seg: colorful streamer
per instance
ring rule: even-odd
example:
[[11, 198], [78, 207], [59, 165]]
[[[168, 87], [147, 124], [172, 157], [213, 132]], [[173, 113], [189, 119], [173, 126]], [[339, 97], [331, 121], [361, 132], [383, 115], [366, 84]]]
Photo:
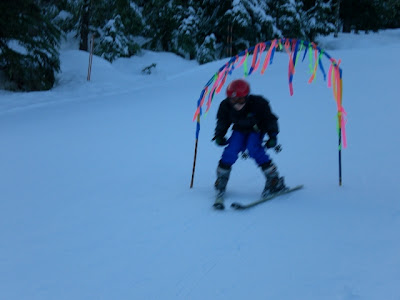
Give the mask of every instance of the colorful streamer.
[[261, 70], [261, 74], [265, 74], [264, 73], [270, 62], [270, 59], [272, 64], [272, 57], [271, 59], [272, 51], [275, 49], [277, 40], [273, 40], [268, 51]]

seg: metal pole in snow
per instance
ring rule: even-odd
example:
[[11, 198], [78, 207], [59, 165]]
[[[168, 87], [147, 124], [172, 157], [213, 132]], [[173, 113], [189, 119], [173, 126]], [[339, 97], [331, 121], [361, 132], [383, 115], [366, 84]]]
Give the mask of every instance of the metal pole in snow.
[[194, 178], [196, 164], [197, 154], [198, 142], [198, 138], [196, 138], [195, 147], [194, 157], [192, 173], [190, 188], [193, 188]]
[[192, 173], [190, 188], [193, 188], [194, 178], [196, 164], [197, 156], [198, 142], [200, 127], [200, 113], [197, 117], [197, 124], [196, 137], [195, 148], [194, 157]]
[[342, 161], [341, 157], [342, 143], [341, 124], [340, 119], [341, 118], [341, 114], [339, 112], [338, 116], [339, 128], [338, 127], [339, 143], [339, 186], [342, 186]]
[[90, 81], [91, 74], [92, 62], [93, 56], [94, 40], [94, 35], [92, 35], [90, 41], [90, 46], [89, 63], [88, 70], [87, 81]]

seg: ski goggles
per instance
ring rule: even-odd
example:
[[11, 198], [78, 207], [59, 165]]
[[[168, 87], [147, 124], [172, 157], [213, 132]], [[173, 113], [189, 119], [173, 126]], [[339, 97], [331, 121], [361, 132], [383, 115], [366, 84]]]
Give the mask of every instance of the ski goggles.
[[246, 97], [236, 97], [232, 98], [229, 98], [229, 100], [232, 105], [239, 104], [245, 104], [246, 100]]

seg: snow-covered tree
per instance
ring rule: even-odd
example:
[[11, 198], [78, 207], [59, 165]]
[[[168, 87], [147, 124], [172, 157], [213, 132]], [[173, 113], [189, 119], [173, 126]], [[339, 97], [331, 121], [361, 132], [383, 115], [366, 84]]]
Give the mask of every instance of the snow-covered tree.
[[317, 35], [327, 35], [335, 31], [336, 28], [333, 8], [332, 1], [316, 0], [315, 5], [304, 14], [306, 18], [305, 19], [303, 24], [303, 28], [305, 33], [308, 40], [314, 41]]
[[270, 0], [268, 4], [270, 8], [271, 13], [274, 19], [276, 28], [280, 31], [281, 36], [286, 37], [299, 38], [303, 38], [305, 35], [302, 26], [303, 3], [299, 0]]
[[197, 54], [196, 58], [199, 63], [202, 64], [213, 61], [217, 58], [216, 53], [217, 55], [217, 50], [216, 39], [215, 35], [213, 33], [205, 37], [204, 41], [200, 46], [197, 52]]
[[123, 23], [121, 18], [118, 14], [114, 19], [108, 21], [103, 28], [97, 30], [98, 36], [99, 36], [96, 40], [94, 49], [94, 53], [102, 57], [111, 62], [120, 57], [129, 57], [136, 53], [139, 49], [138, 45], [131, 40], [124, 34], [126, 31]]
[[193, 6], [189, 6], [188, 8], [183, 11], [184, 15], [176, 32], [177, 37], [176, 42], [176, 48], [178, 53], [189, 59], [195, 59], [198, 46], [197, 39], [198, 41], [199, 27], [200, 21], [199, 14], [200, 10]]
[[269, 14], [269, 9], [265, 2], [266, 1], [254, 0], [233, 0], [231, 6], [231, 8], [226, 11], [223, 18], [225, 23], [231, 23], [233, 28], [232, 27], [233, 52], [236, 53], [241, 51], [257, 43], [273, 37], [276, 33], [273, 26], [273, 19]]
[[203, 0], [200, 5], [204, 12], [200, 17], [200, 27], [199, 34], [204, 37], [203, 41], [207, 36], [214, 35], [215, 39], [215, 57], [221, 57], [232, 54], [233, 55], [261, 41], [263, 41], [277, 35], [269, 9], [265, 0], [237, 0], [225, 1]]
[[176, 43], [176, 31], [180, 24], [179, 21], [182, 17], [182, 6], [180, 6], [173, 0], [147, 0], [143, 7], [143, 14], [146, 22], [145, 35], [150, 39], [145, 45], [145, 47], [155, 50], [164, 51], [174, 51]]
[[279, 35], [279, 30], [275, 26], [273, 17], [271, 16], [271, 12], [268, 6], [266, 1], [262, 0], [248, 0], [244, 3], [251, 17], [252, 23], [251, 28], [251, 44], [255, 44], [259, 42], [271, 39]]
[[87, 51], [89, 46], [89, 40], [93, 34], [95, 38], [94, 47], [95, 54], [101, 56], [110, 61], [112, 61], [118, 57], [124, 57], [133, 55], [140, 50], [140, 46], [135, 42], [135, 36], [141, 35], [144, 25], [140, 7], [132, 0], [64, 0], [67, 1], [62, 12], [62, 17], [58, 17], [58, 22], [65, 32], [73, 31], [80, 40], [80, 50]]
[[95, 35], [94, 53], [112, 62], [114, 60], [119, 57], [130, 57], [139, 51], [140, 47], [135, 41], [135, 36], [140, 35], [143, 27], [143, 22], [140, 9], [133, 1], [125, 0], [103, 0], [102, 5], [98, 5], [93, 8], [93, 13], [98, 19], [92, 18], [91, 32]]
[[4, 73], [8, 82], [6, 87], [10, 89], [31, 91], [36, 90], [47, 90], [51, 88], [55, 81], [55, 74], [60, 68], [59, 53], [60, 31], [40, 9], [39, 1], [31, 0], [14, 0], [12, 1], [0, 1], [0, 68]]
[[229, 26], [230, 24], [228, 19], [224, 17], [226, 11], [232, 8], [232, 1], [228, 0], [223, 1], [213, 0], [201, 0], [200, 5], [201, 9], [198, 40], [200, 45], [200, 50], [203, 51], [204, 49], [204, 45], [209, 45], [211, 40], [214, 47], [206, 47], [210, 52], [212, 48], [214, 52], [212, 55], [213, 57], [218, 58], [226, 54], [226, 48], [228, 40], [229, 34]]
[[233, 53], [243, 50], [249, 47], [251, 42], [251, 37], [252, 25], [252, 21], [251, 16], [248, 11], [245, 5], [246, 0], [233, 0], [230, 9], [226, 11], [222, 19], [226, 24], [231, 24], [232, 28], [232, 41]]

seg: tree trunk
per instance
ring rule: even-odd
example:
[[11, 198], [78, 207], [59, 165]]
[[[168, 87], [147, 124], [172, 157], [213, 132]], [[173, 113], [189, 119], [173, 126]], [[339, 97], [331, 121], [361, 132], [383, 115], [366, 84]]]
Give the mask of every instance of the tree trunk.
[[335, 13], [335, 28], [336, 26], [334, 36], [336, 39], [338, 36], [339, 29], [340, 25], [340, 4], [341, 0], [337, 0], [337, 3]]
[[351, 31], [351, 20], [349, 18], [345, 18], [343, 21], [343, 32], [346, 33], [350, 33]]
[[84, 0], [82, 8], [81, 18], [80, 33], [80, 42], [79, 49], [81, 50], [88, 51], [88, 42], [89, 28], [90, 12], [91, 4], [91, 0]]

